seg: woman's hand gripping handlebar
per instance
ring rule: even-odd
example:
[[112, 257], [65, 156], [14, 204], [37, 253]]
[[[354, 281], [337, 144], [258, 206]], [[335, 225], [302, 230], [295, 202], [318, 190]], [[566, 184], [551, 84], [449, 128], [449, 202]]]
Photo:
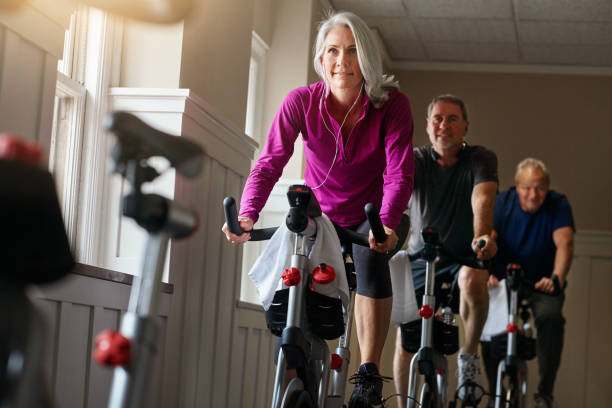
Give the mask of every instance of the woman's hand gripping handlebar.
[[235, 201], [232, 197], [226, 197], [223, 202], [226, 223], [223, 225], [222, 230], [226, 235], [227, 239], [234, 244], [247, 242], [248, 240], [257, 241], [268, 240], [274, 233], [277, 229], [277, 227], [258, 229], [253, 229], [254, 222], [249, 217], [238, 217], [236, 208]]
[[370, 225], [369, 245], [372, 250], [381, 253], [386, 253], [388, 254], [397, 246], [398, 238], [394, 230], [383, 225], [380, 219], [379, 213], [376, 208], [372, 203], [367, 203], [364, 209]]

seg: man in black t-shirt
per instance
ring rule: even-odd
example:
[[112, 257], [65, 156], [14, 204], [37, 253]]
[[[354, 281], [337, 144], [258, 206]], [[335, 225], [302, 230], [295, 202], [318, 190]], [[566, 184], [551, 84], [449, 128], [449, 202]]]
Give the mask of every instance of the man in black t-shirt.
[[[475, 256], [479, 259], [491, 259], [498, 249], [491, 235], [493, 224], [493, 211], [498, 184], [497, 169], [497, 159], [494, 153], [480, 146], [468, 146], [464, 140], [469, 125], [466, 105], [462, 100], [452, 95], [442, 95], [434, 98], [428, 107], [427, 130], [431, 144], [415, 149], [415, 176], [414, 189], [408, 209], [411, 225], [408, 246], [409, 253], [418, 252], [424, 245], [421, 234], [422, 228], [428, 226], [439, 231], [445, 250], [456, 256], [462, 257]], [[458, 356], [459, 396], [463, 399], [465, 387], [460, 386], [470, 381], [480, 383], [480, 364], [478, 354], [479, 339], [488, 313], [487, 270], [476, 269], [452, 263], [451, 259], [442, 256], [436, 267], [436, 287], [446, 279], [458, 284], [460, 293], [459, 308], [465, 330], [465, 340]], [[397, 392], [406, 396], [410, 360], [412, 356], [401, 346], [402, 327], [397, 334], [394, 361], [394, 379]], [[420, 303], [424, 290], [425, 262], [420, 260], [412, 263], [413, 276], [417, 299]], [[486, 241], [484, 248], [477, 248], [477, 242], [482, 239]], [[406, 404], [406, 398], [400, 398], [398, 405], [403, 408]]]

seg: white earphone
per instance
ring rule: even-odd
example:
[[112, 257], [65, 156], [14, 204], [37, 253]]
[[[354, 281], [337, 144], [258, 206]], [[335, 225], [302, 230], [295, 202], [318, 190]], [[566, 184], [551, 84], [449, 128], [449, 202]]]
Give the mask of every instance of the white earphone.
[[350, 113], [356, 104], [359, 99], [363, 85], [355, 100], [346, 114], [341, 124], [337, 135], [329, 128], [322, 114], [323, 95], [321, 96], [319, 106], [319, 111], [321, 119], [325, 127], [333, 137], [335, 142], [335, 150], [334, 157], [325, 177], [325, 179], [319, 185], [315, 187], [310, 188], [314, 190], [319, 188], [324, 185], [328, 178], [335, 163], [339, 150], [339, 143], [341, 139], [341, 131]]

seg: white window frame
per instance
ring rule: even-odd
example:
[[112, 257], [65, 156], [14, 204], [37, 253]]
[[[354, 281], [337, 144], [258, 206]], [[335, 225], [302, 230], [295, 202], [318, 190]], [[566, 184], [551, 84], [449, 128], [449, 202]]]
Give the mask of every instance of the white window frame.
[[266, 68], [267, 54], [269, 47], [261, 37], [254, 31], [252, 32], [251, 53], [249, 75], [247, 103], [245, 127], [245, 133], [255, 140], [261, 146], [265, 140], [265, 135], [263, 131], [263, 110]]
[[[109, 180], [106, 166], [108, 152], [110, 148], [109, 138], [102, 125], [108, 104], [108, 90], [118, 82], [121, 57], [121, 41], [123, 33], [123, 20], [95, 8], [80, 7], [71, 18], [70, 28], [66, 34], [63, 59], [58, 65], [58, 74], [56, 100], [63, 97], [74, 98], [76, 108], [70, 114], [73, 121], [70, 132], [66, 137], [65, 152], [55, 152], [53, 138], [58, 136], [52, 136], [52, 152], [50, 156], [55, 157], [59, 153], [67, 167], [62, 172], [64, 178], [60, 184], [64, 186], [61, 193], [65, 220], [71, 245], [77, 262], [100, 266], [103, 238], [106, 233], [107, 217], [104, 197]], [[59, 163], [51, 163], [51, 169]], [[59, 113], [56, 105], [55, 114]]]
[[[266, 68], [267, 52], [270, 48], [265, 42], [254, 30], [252, 33], [251, 52], [249, 71], [248, 91], [245, 127], [245, 133], [253, 139], [259, 146], [254, 153], [256, 158], [259, 154], [262, 145], [265, 140], [265, 135], [263, 131], [263, 112]], [[240, 297], [240, 301], [248, 303], [259, 304], [258, 296], [256, 289], [248, 276], [248, 273], [260, 253], [264, 250], [266, 243], [260, 242], [246, 244], [243, 249]], [[262, 210], [262, 222], [266, 218]]]
[[[86, 92], [85, 87], [59, 71], [58, 73], [54, 112], [54, 121], [50, 146], [49, 163], [49, 170], [55, 173], [58, 167], [62, 165], [62, 181], [58, 184], [63, 187], [58, 192], [64, 217], [64, 221], [69, 241], [74, 252], [77, 233], [78, 196], [78, 181], [80, 176], [81, 160], [81, 145], [83, 134], [83, 123], [85, 111], [85, 104]], [[57, 151], [58, 126], [57, 117], [62, 114], [59, 110], [67, 108], [66, 100], [70, 100], [70, 109], [65, 113], [70, 124], [69, 129], [62, 151]]]

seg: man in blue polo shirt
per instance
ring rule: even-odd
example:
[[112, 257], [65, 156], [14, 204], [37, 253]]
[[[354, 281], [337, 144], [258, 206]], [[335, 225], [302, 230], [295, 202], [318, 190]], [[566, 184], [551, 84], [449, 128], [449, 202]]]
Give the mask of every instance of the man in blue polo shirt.
[[[497, 239], [498, 251], [495, 261], [494, 274], [490, 277], [489, 286], [496, 286], [499, 279], [504, 278], [507, 263], [520, 263], [527, 279], [532, 282], [537, 290], [528, 299], [532, 306], [537, 332], [537, 353], [540, 377], [534, 407], [552, 407], [554, 382], [559, 365], [562, 351], [565, 319], [562, 314], [562, 307], [565, 299], [564, 290], [573, 254], [574, 224], [570, 204], [564, 195], [549, 189], [550, 177], [544, 163], [537, 159], [527, 158], [518, 164], [515, 176], [515, 187], [499, 194], [496, 200], [494, 215], [494, 230], [498, 235]], [[554, 280], [558, 280], [561, 291], [556, 297], [551, 295], [554, 289]]]

